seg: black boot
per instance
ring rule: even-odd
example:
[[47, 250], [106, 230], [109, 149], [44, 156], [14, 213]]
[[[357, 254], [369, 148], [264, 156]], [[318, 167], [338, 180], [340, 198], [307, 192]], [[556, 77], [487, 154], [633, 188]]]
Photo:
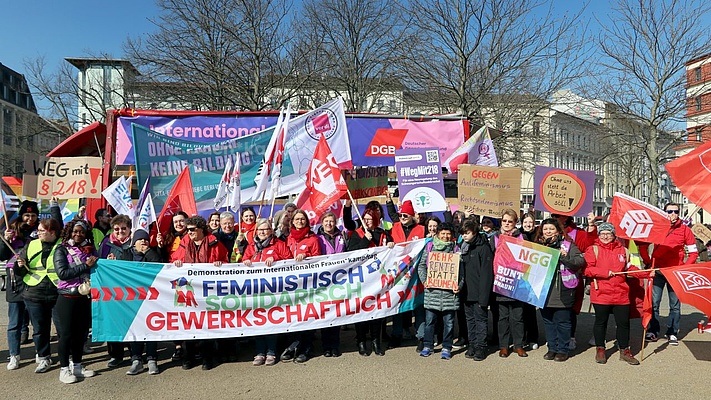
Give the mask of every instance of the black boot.
[[372, 345], [373, 347], [373, 351], [376, 355], [380, 356], [384, 356], [385, 355], [385, 351], [383, 346], [382, 345], [381, 340], [377, 339], [373, 341]]
[[368, 356], [369, 354], [367, 350], [366, 343], [364, 342], [358, 342], [358, 351], [361, 356]]

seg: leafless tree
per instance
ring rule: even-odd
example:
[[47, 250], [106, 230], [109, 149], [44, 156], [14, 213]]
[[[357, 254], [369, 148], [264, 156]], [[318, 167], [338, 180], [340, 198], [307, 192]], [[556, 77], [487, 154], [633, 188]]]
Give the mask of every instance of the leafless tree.
[[145, 80], [152, 82], [164, 82], [165, 94], [184, 104], [189, 103], [199, 109], [226, 110], [258, 110], [277, 107], [285, 102], [301, 85], [304, 80], [301, 63], [309, 45], [296, 39], [292, 36], [293, 22], [290, 3], [285, 0], [158, 0], [161, 16], [153, 21], [158, 31], [128, 40], [125, 46], [129, 59], [140, 68]]
[[[398, 114], [402, 109], [402, 93], [404, 88], [399, 78], [397, 65], [402, 62], [401, 54], [398, 50], [407, 44], [409, 37], [408, 26], [410, 17], [397, 2], [381, 0], [306, 0], [304, 4], [304, 31], [316, 38], [319, 43], [316, 53], [317, 61], [323, 68], [322, 76], [312, 80], [310, 87], [315, 95], [327, 92], [329, 96], [338, 95], [343, 97], [348, 111], [385, 111]], [[387, 100], [388, 108], [383, 108]]]
[[648, 169], [645, 182], [649, 189], [649, 202], [655, 205], [659, 203], [659, 179], [662, 164], [679, 137], [671, 137], [668, 132], [678, 129], [686, 107], [685, 88], [685, 62], [711, 51], [711, 34], [706, 23], [711, 3], [701, 0], [670, 0], [666, 1], [644, 0], [619, 0], [612, 9], [611, 21], [600, 24], [603, 30], [599, 43], [602, 54], [601, 62], [603, 79], [595, 83], [595, 87], [600, 89], [600, 96], [614, 104], [621, 114], [640, 123], [642, 127], [640, 134], [644, 164], [637, 167]]

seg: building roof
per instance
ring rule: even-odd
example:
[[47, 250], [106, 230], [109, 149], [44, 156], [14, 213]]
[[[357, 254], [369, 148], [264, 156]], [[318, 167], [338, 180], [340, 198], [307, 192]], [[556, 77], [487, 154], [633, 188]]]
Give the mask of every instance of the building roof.
[[140, 73], [133, 65], [130, 61], [121, 59], [101, 58], [96, 58], [84, 57], [74, 58], [68, 57], [64, 60], [81, 70], [93, 64], [109, 64], [120, 65], [124, 68], [131, 71], [136, 76], [140, 75]]

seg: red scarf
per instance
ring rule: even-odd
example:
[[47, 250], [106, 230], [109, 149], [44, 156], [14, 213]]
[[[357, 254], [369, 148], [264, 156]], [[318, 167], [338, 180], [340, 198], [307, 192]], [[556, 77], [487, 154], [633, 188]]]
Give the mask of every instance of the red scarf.
[[208, 240], [207, 236], [202, 239], [201, 244], [197, 247], [193, 241], [189, 241], [186, 251], [186, 256], [184, 261], [187, 263], [210, 263], [210, 252]]
[[307, 236], [310, 231], [309, 227], [299, 228], [298, 229], [292, 226], [291, 230], [290, 231], [290, 235], [297, 243], [299, 242]]
[[254, 231], [256, 223], [249, 224], [242, 222], [241, 225], [241, 231], [242, 233], [246, 233]]

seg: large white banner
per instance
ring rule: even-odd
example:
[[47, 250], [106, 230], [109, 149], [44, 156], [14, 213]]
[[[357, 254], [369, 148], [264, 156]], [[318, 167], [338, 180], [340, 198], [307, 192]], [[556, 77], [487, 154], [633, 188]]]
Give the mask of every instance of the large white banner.
[[418, 240], [390, 249], [383, 247], [312, 258], [299, 262], [292, 260], [278, 262], [269, 267], [259, 262], [248, 268], [242, 264], [225, 264], [219, 268], [209, 264], [186, 264], [179, 268], [171, 264], [155, 264], [101, 259], [92, 273], [92, 311], [93, 337], [95, 341], [152, 341], [230, 337], [243, 337], [315, 329], [381, 318], [411, 309], [422, 302], [422, 287], [417, 278], [415, 263], [424, 247], [425, 240]]

